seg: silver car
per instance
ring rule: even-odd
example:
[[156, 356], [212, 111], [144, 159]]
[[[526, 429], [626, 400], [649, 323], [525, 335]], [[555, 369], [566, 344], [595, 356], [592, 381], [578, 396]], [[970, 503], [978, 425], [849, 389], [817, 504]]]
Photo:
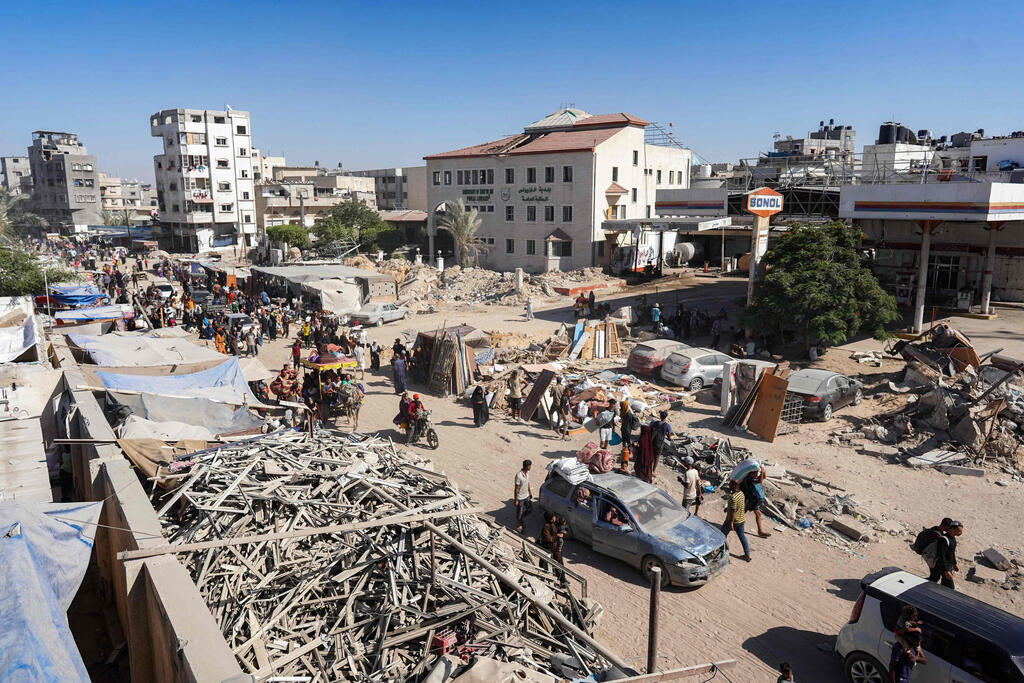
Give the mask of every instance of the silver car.
[[653, 567], [660, 567], [663, 585], [699, 586], [724, 570], [729, 561], [725, 537], [718, 528], [691, 514], [664, 491], [637, 478], [617, 473], [596, 474], [588, 481], [574, 485], [553, 470], [539, 490], [539, 505], [543, 510], [565, 517], [572, 538], [592, 546], [596, 551], [622, 560], [640, 569], [649, 582]]
[[734, 360], [729, 356], [713, 349], [703, 348], [687, 348], [675, 352], [669, 355], [662, 366], [661, 375], [662, 379], [673, 384], [686, 387], [689, 391], [696, 391], [713, 384], [715, 379], [721, 377], [724, 363]]
[[370, 303], [365, 305], [357, 312], [351, 315], [351, 319], [356, 320], [365, 325], [372, 324], [379, 326], [386, 322], [404, 319], [408, 313], [407, 307], [389, 303]]

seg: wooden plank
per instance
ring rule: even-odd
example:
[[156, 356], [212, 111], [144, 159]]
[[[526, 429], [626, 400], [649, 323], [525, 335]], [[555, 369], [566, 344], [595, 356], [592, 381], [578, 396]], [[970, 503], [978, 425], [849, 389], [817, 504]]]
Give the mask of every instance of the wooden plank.
[[584, 331], [580, 338], [573, 345], [568, 357], [571, 359], [576, 359], [580, 354], [586, 341], [590, 336], [590, 331]]
[[318, 535], [341, 533], [363, 529], [367, 529], [394, 524], [400, 524], [484, 512], [482, 507], [467, 508], [410, 515], [402, 514], [365, 521], [256, 535], [192, 543], [160, 546], [137, 550], [123, 551], [118, 554], [119, 559], [125, 561], [167, 554], [174, 554], [214, 548], [263, 542], [299, 538]]
[[523, 403], [521, 411], [521, 416], [523, 420], [531, 420], [534, 414], [540, 401], [540, 397], [547, 392], [549, 386], [556, 374], [550, 370], [543, 370], [538, 378], [535, 382], [529, 394]]
[[785, 401], [788, 381], [777, 376], [766, 372], [762, 376], [756, 399], [751, 410], [747, 426], [748, 430], [756, 434], [768, 442], [773, 442], [775, 437]]

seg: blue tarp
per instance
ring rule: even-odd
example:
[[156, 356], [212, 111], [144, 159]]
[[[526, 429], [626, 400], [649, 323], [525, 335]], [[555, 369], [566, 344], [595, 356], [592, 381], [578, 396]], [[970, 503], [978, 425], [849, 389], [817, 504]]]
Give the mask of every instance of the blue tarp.
[[32, 504], [0, 499], [0, 615], [0, 681], [79, 681], [87, 683], [90, 679], [67, 622], [66, 614], [87, 570], [102, 503]]
[[250, 389], [244, 377], [237, 358], [231, 357], [227, 361], [209, 369], [193, 373], [163, 376], [122, 374], [99, 371], [95, 373], [107, 389], [135, 391], [189, 398], [206, 398], [227, 403], [240, 404], [244, 401], [251, 405], [262, 405]]
[[72, 306], [90, 305], [107, 298], [107, 295], [102, 293], [93, 285], [77, 285], [62, 284], [50, 286], [51, 298], [62, 304]]
[[77, 322], [97, 320], [117, 319], [122, 318], [124, 314], [124, 310], [120, 304], [113, 305], [57, 312], [53, 315], [55, 320], [65, 322]]

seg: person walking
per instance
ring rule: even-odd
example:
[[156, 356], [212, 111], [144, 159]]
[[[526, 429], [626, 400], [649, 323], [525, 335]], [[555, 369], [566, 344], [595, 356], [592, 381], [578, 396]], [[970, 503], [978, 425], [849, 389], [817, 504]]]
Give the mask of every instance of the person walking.
[[557, 377], [554, 383], [549, 390], [551, 401], [552, 409], [551, 413], [552, 417], [550, 422], [553, 431], [558, 432], [561, 420], [561, 412], [560, 410], [561, 400], [566, 391], [565, 386], [561, 377]]
[[366, 359], [366, 353], [364, 347], [360, 345], [356, 345], [353, 351], [356, 362], [360, 372], [360, 379], [365, 379]]
[[597, 414], [596, 419], [599, 429], [600, 441], [600, 448], [605, 449], [609, 447], [610, 442], [615, 425], [618, 420], [614, 408], [614, 401], [610, 401], [607, 407]]
[[525, 313], [527, 321], [531, 321], [534, 319], [533, 308], [533, 300], [532, 296], [528, 296], [525, 303]]
[[712, 339], [711, 348], [717, 350], [720, 342], [721, 332], [721, 318], [716, 317], [712, 324], [711, 329]]
[[667, 422], [668, 412], [664, 410], [659, 412], [659, 419], [651, 421], [650, 425], [652, 453], [653, 459], [651, 463], [651, 476], [653, 477], [662, 455], [666, 441], [674, 434], [671, 425]]
[[726, 517], [721, 528], [724, 535], [728, 536], [729, 531], [735, 531], [740, 540], [744, 553], [741, 559], [750, 563], [751, 559], [747, 538], [744, 532], [745, 516], [745, 505], [744, 494], [740, 490], [738, 481], [731, 480], [728, 485], [729, 493], [727, 499]]
[[956, 555], [957, 539], [963, 532], [963, 524], [959, 521], [946, 518], [940, 525], [942, 532], [925, 550], [923, 554], [930, 568], [928, 580], [939, 583], [951, 589], [955, 589], [953, 577], [953, 572], [959, 571], [958, 563]]
[[521, 378], [518, 369], [512, 373], [509, 382], [509, 394], [508, 403], [510, 410], [511, 419], [520, 419], [520, 413], [522, 402], [522, 393], [526, 382]]
[[532, 461], [528, 459], [522, 461], [522, 469], [516, 473], [514, 480], [514, 491], [513, 498], [516, 516], [516, 529], [518, 533], [523, 533], [523, 525], [525, 517], [529, 514], [532, 508], [532, 491], [529, 479], [529, 473], [532, 467]]
[[762, 538], [769, 538], [771, 534], [763, 530], [761, 508], [765, 500], [765, 495], [763, 484], [766, 477], [765, 469], [762, 465], [757, 472], [752, 472], [742, 479], [741, 488], [745, 497], [745, 512], [753, 512], [755, 516], [758, 536]]
[[489, 411], [486, 397], [486, 393], [482, 385], [478, 384], [475, 388], [471, 396], [471, 404], [473, 409], [474, 423], [476, 427], [482, 427], [489, 420]]
[[588, 315], [593, 318], [596, 314], [597, 309], [596, 302], [596, 297], [593, 289], [588, 293]]
[[373, 340], [370, 346], [371, 371], [379, 371], [381, 362], [381, 348], [377, 341]]
[[300, 341], [296, 339], [291, 346], [291, 353], [293, 368], [298, 369], [299, 368], [301, 359], [301, 346]]
[[560, 424], [560, 440], [569, 440], [569, 433], [571, 410], [570, 399], [568, 391], [563, 391], [560, 397], [559, 402], [556, 406]]
[[695, 464], [693, 457], [688, 456], [683, 459], [685, 470], [684, 474], [678, 478], [684, 487], [682, 502], [682, 506], [688, 510], [692, 506], [694, 507], [693, 516], [700, 516], [698, 515], [700, 505], [703, 501], [703, 494], [700, 487], [701, 483], [699, 472]]
[[395, 394], [401, 394], [406, 391], [406, 375], [407, 365], [404, 355], [396, 355], [393, 360], [394, 383], [395, 387]]

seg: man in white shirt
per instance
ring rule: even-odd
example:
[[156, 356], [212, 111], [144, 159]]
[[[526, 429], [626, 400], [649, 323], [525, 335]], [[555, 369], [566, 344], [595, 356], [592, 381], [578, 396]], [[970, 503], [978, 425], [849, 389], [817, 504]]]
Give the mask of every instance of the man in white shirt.
[[694, 508], [694, 515], [699, 517], [698, 513], [703, 497], [700, 487], [700, 480], [699, 473], [692, 457], [688, 456], [684, 460], [686, 470], [683, 476], [678, 478], [684, 487], [682, 506], [687, 509], [692, 505]]
[[516, 514], [517, 532], [523, 533], [523, 521], [525, 517], [532, 510], [532, 492], [529, 480], [529, 475], [532, 465], [532, 461], [528, 459], [522, 462], [522, 469], [516, 473], [514, 481], [514, 494], [513, 498]]
[[360, 379], [365, 379], [365, 370], [366, 366], [365, 359], [365, 350], [363, 346], [357, 345], [354, 349], [354, 356], [360, 371]]

